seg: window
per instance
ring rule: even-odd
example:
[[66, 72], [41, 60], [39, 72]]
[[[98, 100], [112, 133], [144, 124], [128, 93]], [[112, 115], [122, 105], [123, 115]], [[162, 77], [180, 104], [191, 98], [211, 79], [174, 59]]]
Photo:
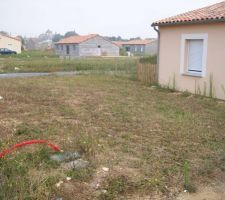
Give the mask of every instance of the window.
[[70, 53], [70, 46], [68, 45], [66, 45], [66, 54], [69, 55]]
[[187, 61], [187, 65], [189, 73], [190, 72], [197, 72], [202, 73], [203, 63], [203, 40], [188, 40], [187, 43], [188, 47], [188, 51], [187, 56], [188, 56]]
[[142, 45], [140, 51], [143, 52], [143, 47]]
[[207, 51], [208, 35], [206, 34], [184, 34], [183, 36], [182, 34], [181, 51], [181, 73], [185, 75], [189, 75], [203, 77], [205, 76], [206, 67], [207, 55]]
[[61, 50], [63, 50], [63, 45], [61, 45]]
[[76, 51], [76, 45], [73, 45], [73, 50]]
[[137, 52], [137, 46], [135, 46], [134, 49], [135, 52]]
[[126, 51], [129, 52], [130, 52], [130, 47], [125, 47]]

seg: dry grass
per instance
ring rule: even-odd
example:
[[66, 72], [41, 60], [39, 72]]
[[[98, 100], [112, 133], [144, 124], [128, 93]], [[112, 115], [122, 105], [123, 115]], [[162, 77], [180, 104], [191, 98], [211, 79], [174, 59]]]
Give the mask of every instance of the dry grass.
[[[13, 143], [29, 139], [48, 139], [57, 144], [66, 151], [79, 151], [83, 153], [84, 158], [91, 162], [91, 167], [87, 171], [69, 172], [61, 171], [57, 164], [50, 162], [48, 158], [49, 152], [37, 147], [20, 150], [6, 157], [0, 164], [0, 184], [1, 188], [0, 199], [47, 199], [58, 196], [68, 199], [83, 199], [117, 199], [124, 198], [137, 199], [147, 195], [153, 198], [156, 193], [159, 198], [171, 199], [183, 190], [184, 179], [182, 174], [185, 161], [189, 161], [190, 171], [190, 183], [196, 187], [224, 180], [225, 140], [225, 103], [211, 99], [184, 95], [163, 90], [146, 87], [136, 82], [127, 79], [117, 78], [112, 76], [88, 75], [87, 76], [65, 77], [49, 77], [10, 79], [0, 80], [0, 95], [4, 97], [0, 102], [0, 149], [6, 148]], [[54, 184], [60, 180], [65, 180], [66, 175], [70, 175], [74, 178], [71, 182], [64, 184], [62, 188], [56, 189]], [[109, 167], [110, 171], [103, 176], [98, 173], [102, 166]], [[100, 182], [100, 187], [97, 191], [90, 185]], [[102, 194], [100, 189], [108, 190], [107, 194]]]
[[0, 73], [24, 72], [45, 72], [68, 71], [76, 71], [83, 72], [90, 71], [96, 73], [103, 73], [112, 72], [116, 73], [123, 72], [127, 74], [134, 74], [136, 71], [136, 64], [137, 58], [129, 57], [121, 57], [113, 58], [107, 57], [101, 58], [97, 57], [89, 58], [78, 58], [70, 60], [61, 59], [52, 52], [27, 51], [20, 54], [11, 56], [7, 55], [0, 55]]

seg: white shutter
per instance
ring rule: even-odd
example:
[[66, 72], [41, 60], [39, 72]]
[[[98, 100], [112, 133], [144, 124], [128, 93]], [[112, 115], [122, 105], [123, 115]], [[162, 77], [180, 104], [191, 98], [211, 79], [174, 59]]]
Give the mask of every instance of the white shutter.
[[188, 52], [188, 71], [195, 72], [202, 72], [203, 58], [203, 40], [199, 39], [200, 40], [190, 40], [188, 41], [189, 45]]

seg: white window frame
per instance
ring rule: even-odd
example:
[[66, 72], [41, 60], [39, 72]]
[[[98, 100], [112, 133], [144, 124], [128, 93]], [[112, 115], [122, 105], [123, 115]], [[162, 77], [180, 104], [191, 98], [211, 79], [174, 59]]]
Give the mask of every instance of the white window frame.
[[[206, 75], [207, 56], [208, 46], [208, 34], [204, 33], [200, 33], [202, 34], [182, 34], [181, 43], [181, 48], [180, 65], [180, 73], [183, 75], [187, 75], [201, 77], [205, 77]], [[203, 40], [203, 49], [202, 72], [189, 72], [188, 69], [188, 65], [187, 67], [185, 62], [187, 54], [186, 49], [187, 40]]]

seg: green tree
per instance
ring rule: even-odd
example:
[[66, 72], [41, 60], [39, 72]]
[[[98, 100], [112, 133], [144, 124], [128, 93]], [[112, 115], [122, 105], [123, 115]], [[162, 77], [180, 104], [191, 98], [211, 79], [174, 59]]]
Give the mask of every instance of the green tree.
[[65, 38], [72, 36], [77, 36], [78, 34], [74, 31], [69, 31], [65, 33], [64, 38]]
[[57, 33], [53, 35], [53, 40], [52, 38], [53, 42], [57, 42], [63, 38], [64, 37], [60, 34]]

